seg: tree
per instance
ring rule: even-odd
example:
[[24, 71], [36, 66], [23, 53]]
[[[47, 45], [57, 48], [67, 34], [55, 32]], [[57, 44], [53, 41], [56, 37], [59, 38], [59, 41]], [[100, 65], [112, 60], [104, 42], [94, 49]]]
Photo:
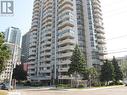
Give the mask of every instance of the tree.
[[92, 83], [97, 79], [98, 75], [98, 74], [97, 70], [93, 67], [91, 68], [89, 68], [89, 75], [91, 78]]
[[86, 68], [84, 67], [86, 66], [85, 61], [82, 55], [78, 46], [77, 44], [74, 50], [71, 58], [71, 62], [70, 67], [68, 71], [68, 74], [73, 76], [75, 78], [75, 82], [76, 82], [74, 85], [74, 87], [78, 87], [79, 85], [79, 81], [78, 83], [79, 77], [80, 79], [83, 71], [84, 73]]
[[113, 57], [112, 63], [114, 67], [114, 81], [116, 82], [123, 79], [123, 74], [119, 65], [118, 64], [118, 63], [115, 57]]
[[81, 74], [82, 72], [83, 71], [84, 71], [86, 63], [85, 65], [85, 61], [82, 55], [78, 46], [77, 44], [74, 50], [71, 58], [71, 62], [70, 67], [68, 71], [69, 75], [72, 74], [76, 73], [77, 74]]
[[109, 81], [113, 81], [114, 79], [114, 68], [110, 61], [106, 60], [102, 66], [101, 70], [100, 81], [102, 82], [106, 82], [108, 86], [108, 84]]
[[5, 68], [7, 60], [9, 59], [11, 54], [9, 48], [10, 47], [6, 47], [8, 46], [4, 43], [4, 34], [2, 33], [0, 33], [0, 73], [2, 73], [2, 72]]
[[127, 78], [127, 62], [125, 62], [121, 65], [121, 69], [123, 73], [123, 77], [126, 78]]
[[23, 70], [23, 66], [21, 65], [17, 65], [15, 69], [13, 71], [13, 79], [15, 79], [19, 82], [25, 80], [27, 80], [27, 72]]
[[83, 78], [84, 80], [88, 80], [89, 84], [90, 87], [91, 85], [96, 86], [97, 84], [97, 83], [99, 75], [97, 71], [94, 67], [90, 67], [92, 68], [86, 68], [84, 72], [81, 74], [83, 74]]

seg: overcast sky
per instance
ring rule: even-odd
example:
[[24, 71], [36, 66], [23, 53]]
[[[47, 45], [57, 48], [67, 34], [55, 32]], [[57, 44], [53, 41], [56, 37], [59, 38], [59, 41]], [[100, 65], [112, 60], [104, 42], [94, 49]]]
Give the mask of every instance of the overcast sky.
[[[102, 3], [102, 7], [104, 22], [105, 31], [106, 35], [107, 43], [107, 47], [108, 51], [112, 54], [110, 56], [116, 55], [114, 56], [120, 56], [127, 55], [127, 24], [126, 25], [127, 19], [127, 0], [100, 0]], [[29, 29], [31, 25], [32, 12], [33, 4], [33, 0], [14, 0], [15, 2], [15, 12], [14, 16], [0, 16], [0, 31], [4, 31], [7, 27], [12, 26], [19, 27], [22, 32], [22, 34], [25, 34]], [[115, 52], [121, 52], [119, 53], [113, 53]], [[126, 52], [123, 53], [122, 51], [126, 51]]]
[[[106, 35], [107, 43], [107, 47], [110, 54], [111, 52], [110, 57], [114, 55], [116, 56], [120, 56], [127, 55], [127, 0], [101, 0], [102, 2], [102, 8], [103, 12], [104, 24]], [[120, 52], [118, 53], [113, 53], [115, 52]], [[123, 52], [124, 51], [126, 52]]]

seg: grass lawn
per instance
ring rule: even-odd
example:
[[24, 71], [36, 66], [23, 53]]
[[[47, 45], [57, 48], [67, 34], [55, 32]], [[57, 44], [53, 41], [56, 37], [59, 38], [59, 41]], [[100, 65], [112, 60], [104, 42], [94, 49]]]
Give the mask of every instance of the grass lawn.
[[7, 91], [0, 90], [0, 95], [7, 95]]

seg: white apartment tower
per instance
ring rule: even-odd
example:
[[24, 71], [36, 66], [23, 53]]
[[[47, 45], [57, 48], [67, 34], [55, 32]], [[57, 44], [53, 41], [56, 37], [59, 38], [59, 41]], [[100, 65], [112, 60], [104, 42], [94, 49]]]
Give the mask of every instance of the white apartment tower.
[[105, 35], [103, 25], [102, 11], [101, 10], [100, 0], [35, 0], [34, 3], [33, 14], [31, 32], [30, 36], [29, 65], [29, 72], [28, 70], [29, 77], [31, 81], [40, 81], [47, 84], [48, 86], [52, 81], [50, 80], [57, 79], [62, 80], [66, 82], [66, 81], [70, 79], [67, 74], [69, 68], [70, 60], [73, 51], [76, 44], [78, 44], [86, 60], [88, 66], [97, 66], [101, 64], [104, 59], [105, 51], [106, 50], [105, 45]]

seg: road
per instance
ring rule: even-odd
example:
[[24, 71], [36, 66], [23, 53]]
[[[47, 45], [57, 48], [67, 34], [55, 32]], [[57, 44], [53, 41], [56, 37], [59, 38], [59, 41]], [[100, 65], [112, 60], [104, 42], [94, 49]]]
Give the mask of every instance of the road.
[[21, 93], [21, 95], [127, 95], [127, 87], [121, 86], [120, 87], [116, 87], [104, 88], [99, 88], [85, 89], [72, 89], [66, 90], [62, 89], [56, 90], [50, 90], [42, 88], [38, 89], [31, 89], [23, 90], [19, 90], [17, 91]]

